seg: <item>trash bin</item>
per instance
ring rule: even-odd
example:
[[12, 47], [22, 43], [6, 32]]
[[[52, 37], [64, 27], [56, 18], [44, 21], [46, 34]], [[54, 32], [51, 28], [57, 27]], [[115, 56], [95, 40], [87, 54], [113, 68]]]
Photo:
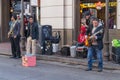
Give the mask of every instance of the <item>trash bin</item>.
[[52, 46], [53, 50], [52, 48], [52, 52], [56, 53], [57, 51], [58, 53], [59, 48], [59, 44], [54, 44], [53, 42]]
[[70, 53], [71, 57], [76, 57], [76, 46], [71, 46], [70, 49]]

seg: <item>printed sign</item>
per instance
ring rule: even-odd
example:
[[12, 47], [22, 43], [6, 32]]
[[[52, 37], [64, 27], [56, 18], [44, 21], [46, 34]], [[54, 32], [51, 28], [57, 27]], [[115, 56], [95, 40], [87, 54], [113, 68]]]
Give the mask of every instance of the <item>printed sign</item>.
[[31, 0], [31, 6], [38, 6], [38, 0]]

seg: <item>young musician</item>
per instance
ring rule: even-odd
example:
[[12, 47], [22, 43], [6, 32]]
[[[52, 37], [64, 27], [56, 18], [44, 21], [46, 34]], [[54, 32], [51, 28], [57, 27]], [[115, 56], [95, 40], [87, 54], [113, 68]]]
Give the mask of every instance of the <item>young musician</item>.
[[10, 29], [8, 33], [8, 38], [10, 38], [11, 45], [12, 51], [12, 57], [10, 58], [21, 58], [20, 44], [20, 24], [17, 20], [17, 16], [15, 15], [14, 14], [11, 18], [10, 24], [9, 22]]
[[103, 31], [103, 26], [101, 25], [99, 25], [99, 20], [97, 18], [93, 18], [92, 24], [94, 25], [88, 29], [90, 30], [87, 30], [90, 32], [87, 34], [92, 35], [91, 41], [92, 40], [91, 44], [88, 48], [88, 56], [87, 54], [88, 62], [88, 69], [87, 67], [86, 71], [91, 71], [92, 70], [92, 66], [93, 60], [92, 61], [94, 54], [93, 56], [94, 52], [97, 54], [98, 64], [98, 72], [101, 72], [103, 69], [103, 60], [102, 56], [103, 42], [103, 33], [102, 29]]

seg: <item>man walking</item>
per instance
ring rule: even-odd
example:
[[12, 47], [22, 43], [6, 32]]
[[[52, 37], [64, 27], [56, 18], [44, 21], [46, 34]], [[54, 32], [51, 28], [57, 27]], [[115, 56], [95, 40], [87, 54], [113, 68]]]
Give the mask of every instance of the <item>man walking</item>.
[[9, 32], [8, 33], [8, 38], [10, 38], [12, 51], [12, 57], [10, 58], [21, 58], [20, 44], [20, 24], [17, 20], [17, 16], [15, 15], [14, 14], [11, 18], [11, 20], [9, 24], [10, 28]]
[[32, 50], [32, 55], [35, 55], [36, 53], [36, 45], [38, 38], [39, 33], [38, 30], [38, 24], [34, 22], [33, 17], [31, 15], [29, 18], [28, 28], [27, 37], [27, 41], [26, 54], [30, 54], [31, 52], [31, 48]]
[[92, 70], [92, 66], [93, 60], [92, 60], [94, 55], [94, 51], [97, 55], [98, 63], [98, 69], [99, 67], [98, 72], [101, 72], [103, 68], [103, 60], [102, 56], [103, 42], [103, 26], [101, 25], [99, 25], [99, 20], [97, 18], [93, 18], [93, 22], [92, 20], [93, 25], [90, 29], [89, 27], [90, 31], [89, 29], [89, 33], [91, 36], [91, 44], [88, 49], [88, 57], [87, 55], [88, 59], [88, 69], [87, 67], [86, 71], [91, 71]]

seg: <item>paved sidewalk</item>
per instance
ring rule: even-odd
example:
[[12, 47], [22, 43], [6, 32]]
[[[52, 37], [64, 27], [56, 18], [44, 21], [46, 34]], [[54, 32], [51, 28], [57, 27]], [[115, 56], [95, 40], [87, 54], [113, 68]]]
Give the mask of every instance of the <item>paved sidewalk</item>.
[[0, 43], [0, 54], [5, 54], [3, 55], [7, 54], [5, 55], [11, 55], [11, 46], [9, 42], [7, 43]]
[[[39, 60], [52, 61], [56, 62], [60, 62], [69, 64], [74, 65], [82, 65], [86, 67], [87, 65], [87, 59], [78, 58], [80, 59], [77, 58], [65, 57], [57, 55], [38, 55], [37, 58]], [[7, 55], [7, 56], [11, 55], [11, 50], [10, 43], [0, 43], [0, 55]], [[104, 69], [113, 70], [120, 70], [120, 65], [118, 64], [113, 63], [115, 62], [109, 61], [104, 61]], [[95, 62], [94, 66], [97, 67], [97, 65]]]

